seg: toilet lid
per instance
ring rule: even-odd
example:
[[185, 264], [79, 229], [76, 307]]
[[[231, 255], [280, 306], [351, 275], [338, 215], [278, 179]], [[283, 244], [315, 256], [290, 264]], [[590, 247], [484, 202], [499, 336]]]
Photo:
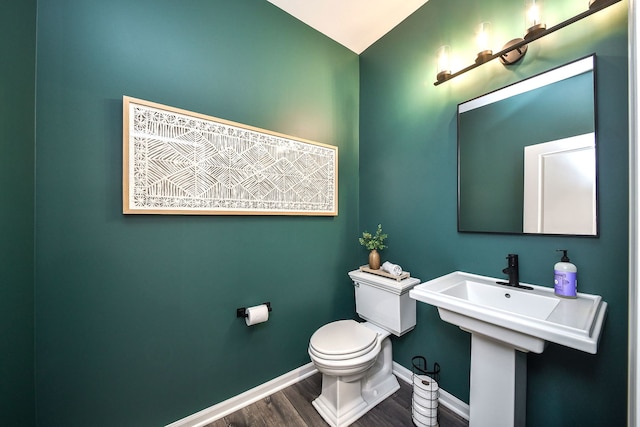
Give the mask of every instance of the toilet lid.
[[353, 320], [340, 320], [328, 324], [318, 329], [312, 336], [310, 340], [310, 349], [317, 355], [324, 358], [338, 360], [356, 357], [367, 353], [375, 347], [377, 340], [377, 333], [370, 329]]

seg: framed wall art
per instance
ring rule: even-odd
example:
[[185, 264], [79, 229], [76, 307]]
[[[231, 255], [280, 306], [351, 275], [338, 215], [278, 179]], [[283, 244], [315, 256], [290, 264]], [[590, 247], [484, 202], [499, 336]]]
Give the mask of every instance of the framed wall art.
[[197, 113], [125, 96], [123, 100], [123, 214], [247, 215], [303, 215], [334, 216], [338, 215], [338, 148]]

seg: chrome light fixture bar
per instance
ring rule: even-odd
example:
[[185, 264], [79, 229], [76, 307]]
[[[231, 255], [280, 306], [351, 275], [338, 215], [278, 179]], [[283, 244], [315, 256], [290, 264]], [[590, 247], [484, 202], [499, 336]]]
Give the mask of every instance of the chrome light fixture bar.
[[529, 34], [523, 39], [515, 39], [507, 43], [501, 51], [485, 56], [482, 61], [478, 61], [454, 73], [438, 73], [437, 80], [433, 85], [437, 86], [447, 81], [495, 59], [500, 57], [503, 64], [508, 65], [512, 64], [518, 61], [526, 52], [528, 44], [576, 22], [612, 5], [622, 0], [590, 0], [589, 5], [589, 9], [552, 27]]

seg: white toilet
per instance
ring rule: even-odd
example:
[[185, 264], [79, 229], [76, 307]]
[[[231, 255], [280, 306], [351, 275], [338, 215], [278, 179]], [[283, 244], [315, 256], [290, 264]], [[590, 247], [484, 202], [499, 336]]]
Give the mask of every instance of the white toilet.
[[341, 320], [330, 323], [319, 328], [311, 337], [308, 350], [311, 360], [322, 375], [322, 391], [320, 396], [311, 403], [328, 424], [334, 427], [348, 426], [376, 405], [399, 389], [399, 384], [392, 372], [392, 348], [390, 334], [400, 336], [414, 328], [416, 323], [416, 300], [409, 298], [409, 290], [421, 282], [417, 278], [409, 278], [399, 281], [356, 270], [348, 273], [354, 284], [356, 307], [356, 313], [367, 322], [360, 323], [354, 320]]

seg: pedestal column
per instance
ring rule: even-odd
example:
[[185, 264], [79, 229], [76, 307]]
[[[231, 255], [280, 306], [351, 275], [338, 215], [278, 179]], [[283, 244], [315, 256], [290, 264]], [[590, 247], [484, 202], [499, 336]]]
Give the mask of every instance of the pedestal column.
[[524, 427], [526, 419], [526, 353], [516, 350], [511, 346], [477, 333], [472, 333], [471, 355], [470, 392], [470, 427]]

